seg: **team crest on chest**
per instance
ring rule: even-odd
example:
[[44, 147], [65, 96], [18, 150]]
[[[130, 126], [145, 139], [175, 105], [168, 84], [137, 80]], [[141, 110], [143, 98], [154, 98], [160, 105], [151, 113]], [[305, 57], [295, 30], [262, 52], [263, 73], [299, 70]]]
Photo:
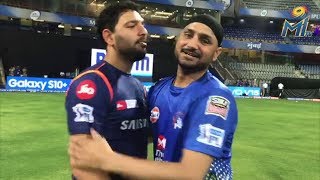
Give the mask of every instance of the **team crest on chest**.
[[184, 115], [182, 112], [177, 112], [173, 117], [173, 128], [176, 129], [181, 129], [183, 125], [183, 121]]

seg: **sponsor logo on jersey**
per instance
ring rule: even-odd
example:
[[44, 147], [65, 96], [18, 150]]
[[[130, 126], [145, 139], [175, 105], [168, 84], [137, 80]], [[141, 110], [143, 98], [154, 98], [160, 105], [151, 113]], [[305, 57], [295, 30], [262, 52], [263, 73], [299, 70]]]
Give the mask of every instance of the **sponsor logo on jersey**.
[[159, 118], [160, 114], [160, 111], [158, 107], [154, 107], [151, 111], [150, 120], [152, 123], [156, 123]]
[[200, 133], [199, 137], [197, 139], [198, 142], [212, 146], [220, 148], [222, 147], [225, 134], [225, 130], [218, 128], [210, 124], [201, 124], [200, 126], [199, 124], [199, 129]]
[[174, 129], [181, 129], [183, 125], [183, 120], [184, 114], [182, 112], [178, 112], [174, 115], [173, 120], [173, 125]]
[[163, 135], [159, 135], [158, 138], [157, 147], [155, 151], [155, 155], [154, 160], [157, 161], [163, 161], [164, 155], [164, 151], [166, 147], [166, 139]]
[[96, 92], [96, 84], [91, 80], [85, 80], [81, 82], [80, 82], [76, 89], [76, 94], [79, 99], [87, 100], [93, 98], [95, 96]]
[[141, 129], [147, 127], [148, 127], [148, 120], [146, 119], [137, 119], [133, 120], [125, 120], [121, 122], [121, 124], [120, 129], [123, 130], [132, 130]]
[[158, 136], [157, 149], [162, 151], [163, 150], [166, 148], [166, 138], [162, 135], [160, 135]]
[[205, 114], [210, 115], [215, 115], [220, 117], [226, 120], [228, 114], [230, 102], [226, 98], [219, 96], [210, 96], [208, 99], [206, 108], [205, 113]]
[[164, 156], [164, 152], [161, 150], [156, 149], [155, 153], [155, 157], [154, 160], [157, 161], [163, 161]]
[[88, 105], [79, 103], [78, 104], [73, 107], [72, 108], [74, 113], [75, 111], [76, 116], [74, 120], [76, 122], [83, 122], [92, 123], [94, 122], [94, 118], [93, 113], [94, 108]]
[[128, 109], [137, 108], [138, 108], [137, 100], [136, 99], [132, 99], [130, 100], [121, 100], [117, 101], [116, 106], [117, 110], [120, 111]]

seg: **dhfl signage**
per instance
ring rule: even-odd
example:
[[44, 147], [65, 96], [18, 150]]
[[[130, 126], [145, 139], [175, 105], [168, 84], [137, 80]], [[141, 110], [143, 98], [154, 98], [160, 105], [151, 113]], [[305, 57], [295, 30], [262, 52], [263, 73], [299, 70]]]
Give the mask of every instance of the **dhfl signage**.
[[[140, 60], [141, 61], [136, 61], [133, 65], [131, 72], [132, 75], [137, 76], [152, 77], [153, 69], [153, 58], [154, 58], [153, 54], [149, 54], [147, 53], [144, 59]], [[91, 65], [93, 65], [100, 61], [104, 60], [105, 54], [106, 56], [106, 51], [102, 49], [92, 49], [91, 54]]]

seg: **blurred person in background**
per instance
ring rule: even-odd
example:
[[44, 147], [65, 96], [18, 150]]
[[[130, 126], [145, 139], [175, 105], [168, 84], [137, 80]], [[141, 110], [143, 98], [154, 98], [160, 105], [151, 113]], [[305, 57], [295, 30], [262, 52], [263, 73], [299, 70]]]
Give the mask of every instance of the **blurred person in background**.
[[14, 76], [15, 68], [15, 66], [13, 66], [9, 68], [9, 76]]
[[22, 75], [23, 77], [27, 77], [28, 75], [28, 71], [26, 67], [23, 67], [22, 71]]
[[280, 82], [280, 83], [278, 84], [279, 96], [277, 97], [282, 98], [284, 85]]
[[268, 89], [268, 85], [266, 80], [265, 82], [262, 83], [262, 96], [265, 97], [267, 96]]
[[[148, 33], [144, 26], [144, 20], [138, 12], [138, 7], [135, 3], [127, 1], [122, 1], [119, 3], [113, 4], [104, 9], [101, 13], [97, 21], [98, 31], [106, 44], [106, 49], [107, 53], [104, 60], [85, 70], [74, 79], [67, 93], [65, 106], [66, 106], [68, 126], [70, 137], [70, 142], [74, 141], [86, 143], [88, 139], [91, 139], [90, 132], [90, 128], [93, 128], [108, 140], [109, 144], [113, 150], [119, 153], [138, 158], [147, 158], [147, 149], [148, 123], [147, 116], [146, 95], [142, 84], [130, 74], [133, 63], [144, 58], [146, 53], [147, 42], [147, 37]], [[73, 179], [85, 179], [89, 180], [102, 179], [113, 179], [117, 180], [128, 179], [124, 176], [113, 173], [107, 173], [103, 171], [86, 168], [76, 168], [71, 162]]]

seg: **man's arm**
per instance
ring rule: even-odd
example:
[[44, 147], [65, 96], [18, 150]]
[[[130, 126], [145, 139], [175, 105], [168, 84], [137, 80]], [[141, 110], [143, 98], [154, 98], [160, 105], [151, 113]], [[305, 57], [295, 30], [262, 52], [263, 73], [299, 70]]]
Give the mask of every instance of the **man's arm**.
[[[105, 110], [109, 101], [109, 93], [101, 77], [94, 73], [84, 73], [78, 76], [73, 81], [67, 93], [65, 106], [66, 106], [68, 128], [70, 136], [69, 142], [73, 141], [86, 142], [86, 140], [91, 138], [90, 133], [90, 127], [94, 126], [95, 122], [100, 120], [104, 118]], [[95, 180], [102, 179], [108, 179], [108, 174], [97, 170], [81, 168], [81, 169], [73, 167], [71, 163], [72, 174], [78, 179], [91, 179]]]
[[112, 172], [128, 176], [135, 177], [139, 179], [168, 180], [172, 179], [177, 180], [179, 179], [184, 180], [193, 179], [197, 180], [202, 179], [205, 175], [212, 162], [213, 158], [205, 154], [188, 150], [183, 150], [183, 155], [180, 163], [158, 162], [139, 159], [113, 152], [107, 142], [95, 131], [91, 128], [92, 139], [88, 138], [83, 141], [71, 140], [69, 148], [69, 152], [71, 159], [71, 163], [73, 167], [79, 167], [100, 169], [108, 172]]
[[[71, 164], [71, 170], [74, 177], [76, 177], [77, 180], [83, 180], [81, 179], [88, 180], [86, 179], [95, 180], [108, 180], [110, 179], [107, 173], [103, 171], [95, 169], [88, 169], [90, 168], [82, 169], [74, 167]], [[70, 138], [70, 142], [74, 141], [78, 141], [83, 142], [86, 140], [91, 138], [91, 136], [86, 134], [79, 134], [77, 135], [72, 135]]]
[[204, 178], [208, 168], [212, 162], [213, 158], [205, 154], [184, 149], [182, 159], [179, 163], [168, 162], [150, 161], [133, 158], [120, 154], [115, 153], [114, 155], [110, 156], [109, 160], [106, 161], [102, 167], [102, 169], [126, 175], [144, 179], [165, 180], [199, 180]]

